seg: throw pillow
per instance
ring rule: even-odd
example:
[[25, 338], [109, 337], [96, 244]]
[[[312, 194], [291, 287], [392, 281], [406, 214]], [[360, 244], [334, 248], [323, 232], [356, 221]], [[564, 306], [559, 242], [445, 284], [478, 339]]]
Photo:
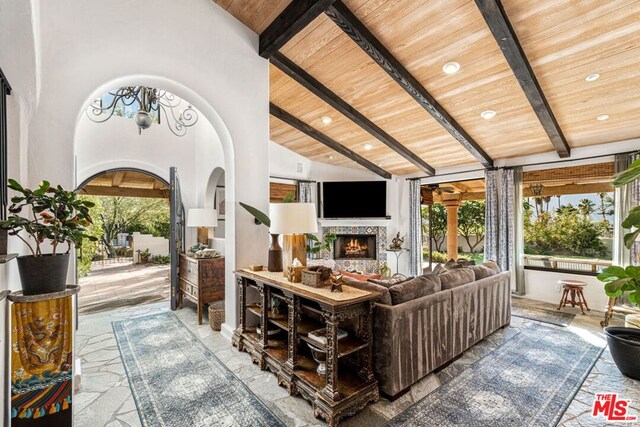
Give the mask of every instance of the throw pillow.
[[451, 270], [461, 268], [464, 266], [452, 259], [449, 260], [449, 261], [444, 264], [444, 268], [448, 270]]
[[392, 277], [393, 278], [387, 279], [369, 279], [366, 281], [379, 285], [384, 286], [388, 288], [413, 278], [414, 277], [408, 277], [408, 279], [405, 275], [397, 274]]
[[389, 288], [389, 291], [393, 305], [396, 305], [438, 292], [441, 290], [441, 286], [439, 277], [432, 273], [420, 276], [414, 278], [393, 286]]
[[475, 275], [474, 271], [470, 268], [466, 267], [463, 267], [452, 270], [450, 270], [439, 275], [441, 282], [441, 286], [442, 290], [452, 289], [459, 286], [470, 283], [475, 281]]
[[344, 276], [342, 280], [343, 280], [344, 285], [350, 286], [361, 290], [377, 292], [381, 294], [380, 298], [376, 302], [381, 304], [388, 305], [392, 305], [392, 301], [390, 295], [389, 289], [383, 286], [368, 282], [364, 281], [360, 281], [348, 276]]
[[[448, 271], [445, 267], [441, 266], [443, 265], [439, 263], [433, 267], [433, 273], [437, 275], [438, 275], [447, 271]], [[423, 274], [425, 274], [428, 272], [423, 271]]]
[[494, 270], [486, 266], [482, 265], [472, 265], [468, 267], [471, 268], [474, 272], [475, 276], [475, 280], [479, 280], [495, 275], [496, 273]]
[[495, 275], [501, 272], [501, 269], [496, 262], [492, 260], [489, 260], [484, 262], [481, 264], [493, 270]]
[[345, 276], [349, 277], [362, 281], [366, 281], [369, 279], [381, 279], [381, 274], [363, 274], [353, 273], [342, 270], [339, 273]]

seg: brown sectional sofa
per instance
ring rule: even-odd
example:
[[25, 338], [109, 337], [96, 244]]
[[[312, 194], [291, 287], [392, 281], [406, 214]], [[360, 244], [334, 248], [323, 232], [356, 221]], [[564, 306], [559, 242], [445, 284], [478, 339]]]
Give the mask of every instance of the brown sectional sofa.
[[[374, 309], [374, 363], [381, 392], [392, 398], [402, 393], [413, 384], [434, 370], [452, 360], [473, 345], [496, 330], [509, 324], [511, 316], [510, 272], [500, 273], [495, 264], [490, 262], [482, 266], [467, 267], [449, 271], [441, 275], [429, 273], [406, 282], [388, 286], [348, 279], [348, 284], [362, 289], [375, 290], [382, 294]], [[412, 298], [419, 293], [420, 284], [436, 289], [427, 290], [425, 295]]]

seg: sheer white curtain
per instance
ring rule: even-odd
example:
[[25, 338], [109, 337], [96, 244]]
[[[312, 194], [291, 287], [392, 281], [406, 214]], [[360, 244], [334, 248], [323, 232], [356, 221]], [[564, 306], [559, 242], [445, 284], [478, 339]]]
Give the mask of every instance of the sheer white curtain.
[[298, 195], [298, 201], [302, 203], [309, 203], [313, 202], [312, 182], [308, 181], [297, 181]]

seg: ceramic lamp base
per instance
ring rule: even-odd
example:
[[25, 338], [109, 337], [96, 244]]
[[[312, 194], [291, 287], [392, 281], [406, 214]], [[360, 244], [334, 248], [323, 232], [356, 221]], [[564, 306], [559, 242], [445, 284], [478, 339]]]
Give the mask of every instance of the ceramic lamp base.
[[287, 277], [288, 268], [296, 258], [301, 262], [303, 266], [306, 266], [306, 255], [307, 239], [306, 235], [300, 234], [293, 235], [283, 235], [283, 266], [284, 276]]
[[198, 227], [197, 232], [197, 242], [208, 246], [208, 228], [206, 227]]

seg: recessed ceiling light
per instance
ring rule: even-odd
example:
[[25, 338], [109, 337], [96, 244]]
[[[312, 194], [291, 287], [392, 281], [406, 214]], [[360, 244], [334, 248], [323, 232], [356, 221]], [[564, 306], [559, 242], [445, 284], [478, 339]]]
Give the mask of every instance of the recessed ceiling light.
[[496, 112], [493, 110], [486, 110], [481, 113], [481, 117], [488, 120], [493, 118], [496, 116]]
[[602, 114], [604, 115], [599, 115], [597, 118], [598, 121], [603, 121], [609, 119], [610, 116], [606, 114]]
[[444, 65], [442, 69], [443, 71], [444, 72], [448, 74], [453, 74], [459, 71], [460, 69], [460, 64], [457, 62], [449, 62], [445, 64]]
[[323, 116], [321, 119], [322, 122], [327, 125], [332, 123], [332, 118], [327, 116]]
[[585, 79], [587, 82], [592, 82], [596, 80], [600, 77], [600, 74], [596, 73], [594, 73], [586, 76]]
[[328, 157], [329, 159], [333, 159], [335, 157], [333, 155], [329, 155]]
[[366, 143], [368, 144], [364, 144], [364, 149], [367, 150], [371, 150], [373, 148], [372, 144]]

